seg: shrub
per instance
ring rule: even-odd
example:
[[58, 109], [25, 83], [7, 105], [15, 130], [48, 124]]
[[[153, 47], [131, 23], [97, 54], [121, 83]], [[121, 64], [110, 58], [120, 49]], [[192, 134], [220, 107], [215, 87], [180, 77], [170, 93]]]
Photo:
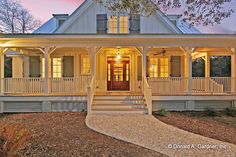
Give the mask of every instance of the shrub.
[[205, 108], [206, 115], [212, 117], [218, 116], [217, 110], [216, 112], [215, 109], [208, 107], [209, 108]]
[[162, 116], [166, 116], [170, 113], [163, 108], [159, 110], [156, 112], [157, 115]]
[[225, 111], [225, 113], [227, 116], [236, 117], [236, 109], [230, 108], [226, 108]]

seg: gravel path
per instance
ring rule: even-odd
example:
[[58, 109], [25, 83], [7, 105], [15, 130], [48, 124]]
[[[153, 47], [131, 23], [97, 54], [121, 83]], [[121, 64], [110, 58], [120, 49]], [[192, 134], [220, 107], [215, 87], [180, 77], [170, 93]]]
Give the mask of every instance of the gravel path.
[[161, 154], [151, 150], [146, 149], [142, 147], [115, 139], [95, 132], [87, 127], [85, 123], [86, 114], [78, 113], [37, 113], [35, 114], [19, 114], [9, 115], [5, 117], [0, 119], [0, 136], [2, 132], [4, 127], [10, 125], [18, 126], [18, 128], [23, 128], [30, 132], [31, 136], [30, 140], [26, 142], [26, 147], [17, 152], [17, 156], [22, 157], [81, 157], [79, 156], [86, 157], [123, 157], [121, 156], [130, 157], [164, 157]]
[[[219, 141], [198, 135], [181, 130], [172, 126], [166, 124], [156, 119], [155, 117], [146, 115], [111, 115], [91, 114], [87, 116], [86, 121], [87, 126], [96, 131], [115, 138], [142, 146], [156, 151], [167, 155], [171, 157], [200, 157], [204, 156], [215, 157], [236, 157], [236, 145]], [[211, 147], [211, 149], [207, 149], [207, 147]]]

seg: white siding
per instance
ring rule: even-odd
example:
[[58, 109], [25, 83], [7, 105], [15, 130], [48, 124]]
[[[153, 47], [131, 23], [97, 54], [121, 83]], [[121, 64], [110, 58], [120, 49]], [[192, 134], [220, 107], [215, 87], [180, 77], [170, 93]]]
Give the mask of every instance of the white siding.
[[[108, 13], [109, 16], [109, 11], [105, 11], [107, 10], [103, 7], [99, 5], [97, 5], [93, 3], [93, 4], [84, 11], [81, 15], [76, 18], [72, 24], [63, 31], [61, 32], [60, 30], [56, 33], [77, 33], [86, 34], [97, 33], [96, 30], [96, 15], [99, 14], [103, 14]], [[165, 23], [163, 19], [160, 18], [163, 18], [157, 15], [152, 15], [154, 16], [146, 17], [141, 17], [141, 28], [140, 33], [146, 34], [151, 33], [173, 33], [175, 32], [171, 30], [168, 24]]]

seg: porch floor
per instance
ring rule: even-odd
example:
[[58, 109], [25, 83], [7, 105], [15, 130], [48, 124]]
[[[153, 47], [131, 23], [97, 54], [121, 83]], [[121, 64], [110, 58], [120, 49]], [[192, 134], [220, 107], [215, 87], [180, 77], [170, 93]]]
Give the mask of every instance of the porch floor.
[[[156, 119], [155, 117], [147, 115], [140, 115], [132, 114], [134, 115], [108, 114], [104, 115], [98, 114], [89, 114], [86, 118], [86, 123], [88, 127], [96, 131], [109, 136], [141, 146], [158, 152], [172, 157], [173, 156], [177, 157], [188, 156], [194, 156], [198, 157], [205, 156], [235, 156], [236, 152], [236, 145], [219, 141], [198, 135], [173, 127], [162, 122]], [[175, 144], [181, 146], [185, 146], [189, 144], [195, 148], [174, 148]], [[199, 148], [199, 146], [203, 146], [205, 145], [216, 146], [217, 148], [210, 149], [204, 148]], [[223, 145], [226, 146], [226, 149], [218, 148]]]

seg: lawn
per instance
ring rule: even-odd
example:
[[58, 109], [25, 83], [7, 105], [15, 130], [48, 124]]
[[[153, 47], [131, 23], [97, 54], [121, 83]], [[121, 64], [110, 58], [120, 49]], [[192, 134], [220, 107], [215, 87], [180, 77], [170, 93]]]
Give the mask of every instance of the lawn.
[[163, 122], [174, 126], [187, 131], [202, 135], [208, 137], [212, 138], [226, 142], [230, 142], [231, 143], [236, 144], [236, 117], [227, 116], [224, 112], [219, 112], [214, 116], [209, 116], [207, 112], [171, 112], [165, 116], [160, 116], [156, 114], [153, 115]]
[[115, 139], [98, 133], [93, 131], [86, 127], [85, 123], [86, 113], [36, 113], [32, 114], [16, 114], [1, 116], [0, 121], [0, 146], [0, 156], [5, 153], [5, 156], [14, 156], [21, 157], [25, 156], [29, 157], [33, 156], [42, 157], [60, 157], [83, 156], [110, 156], [116, 156], [139, 157], [146, 156], [144, 157], [155, 156], [159, 157], [164, 156], [158, 153], [132, 144], [120, 141]]

